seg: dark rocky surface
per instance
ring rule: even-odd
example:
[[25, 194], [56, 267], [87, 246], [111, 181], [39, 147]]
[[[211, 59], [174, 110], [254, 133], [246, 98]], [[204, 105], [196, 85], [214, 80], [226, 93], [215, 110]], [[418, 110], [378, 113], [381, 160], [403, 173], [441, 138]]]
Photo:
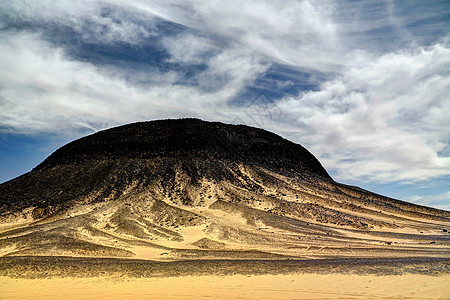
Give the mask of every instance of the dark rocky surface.
[[331, 180], [331, 178], [320, 163], [310, 152], [300, 145], [291, 142], [275, 134], [264, 130], [243, 125], [232, 125], [215, 122], [207, 122], [196, 119], [184, 119], [176, 120], [171, 119], [148, 122], [134, 123], [102, 131], [67, 144], [56, 151], [42, 163], [34, 169], [38, 170], [59, 165], [78, 163], [93, 160], [99, 160], [125, 158], [139, 158], [146, 159], [160, 157], [166, 157], [188, 159], [195, 158], [232, 161], [258, 165], [267, 168], [307, 171]]

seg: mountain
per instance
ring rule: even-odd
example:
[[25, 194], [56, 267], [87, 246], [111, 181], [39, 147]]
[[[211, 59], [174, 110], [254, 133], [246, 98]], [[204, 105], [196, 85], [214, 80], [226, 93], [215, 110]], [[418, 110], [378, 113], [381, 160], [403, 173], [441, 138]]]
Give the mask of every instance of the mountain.
[[450, 212], [417, 205], [381, 196], [359, 188], [335, 182], [315, 157], [303, 147], [264, 130], [241, 125], [230, 125], [193, 119], [182, 119], [135, 123], [102, 131], [72, 142], [60, 148], [30, 172], [0, 185], [0, 255], [6, 257], [64, 256], [94, 258], [132, 258], [165, 261], [204, 260], [261, 260], [363, 258], [409, 258], [413, 257], [450, 258]]

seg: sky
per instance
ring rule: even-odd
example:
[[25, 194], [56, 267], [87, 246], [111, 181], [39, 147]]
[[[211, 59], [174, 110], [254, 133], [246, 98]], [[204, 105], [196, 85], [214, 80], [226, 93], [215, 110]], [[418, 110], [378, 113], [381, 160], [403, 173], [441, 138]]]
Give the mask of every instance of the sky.
[[0, 182], [5, 182], [29, 171], [57, 149], [72, 140], [107, 128], [138, 121], [186, 117], [259, 127], [276, 133], [307, 148], [316, 156], [336, 181], [357, 186], [391, 197], [433, 207], [450, 210], [450, 6], [449, 0], [389, 1], [322, 0], [306, 1], [282, 0], [201, 1], [197, 0], [57, 0], [1, 0], [0, 8]]

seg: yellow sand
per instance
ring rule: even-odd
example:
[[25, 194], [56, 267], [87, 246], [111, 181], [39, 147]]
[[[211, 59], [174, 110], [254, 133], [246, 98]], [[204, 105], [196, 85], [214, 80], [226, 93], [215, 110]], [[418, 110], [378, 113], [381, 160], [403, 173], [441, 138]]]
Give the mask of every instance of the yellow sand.
[[388, 276], [330, 275], [302, 274], [301, 275], [225, 276], [208, 276], [134, 279], [102, 278], [13, 279], [0, 276], [0, 299], [215, 299], [363, 299], [450, 299], [450, 275], [434, 277], [421, 275]]

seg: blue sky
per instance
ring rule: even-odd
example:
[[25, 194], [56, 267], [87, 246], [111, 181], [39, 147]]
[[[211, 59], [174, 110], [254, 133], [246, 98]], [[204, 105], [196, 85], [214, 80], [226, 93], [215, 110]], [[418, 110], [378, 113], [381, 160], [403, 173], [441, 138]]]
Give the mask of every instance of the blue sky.
[[242, 123], [270, 130], [306, 147], [319, 159], [335, 180], [365, 188], [388, 196], [450, 210], [450, 47], [450, 5], [449, 1], [336, 1], [326, 0], [304, 1], [224, 1], [62, 0], [58, 1], [4, 0], [0, 3], [0, 150], [0, 183], [29, 171], [57, 148], [74, 139], [106, 128], [132, 122], [167, 118], [194, 117], [231, 123]]

